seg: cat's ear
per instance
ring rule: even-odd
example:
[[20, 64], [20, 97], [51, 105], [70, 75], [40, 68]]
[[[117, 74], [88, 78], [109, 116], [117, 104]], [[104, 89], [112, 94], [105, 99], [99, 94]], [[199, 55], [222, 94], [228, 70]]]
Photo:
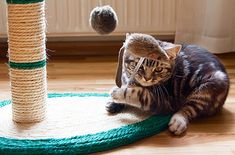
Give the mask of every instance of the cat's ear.
[[169, 43], [168, 45], [164, 47], [164, 49], [166, 52], [169, 58], [169, 59], [173, 60], [178, 56], [176, 55], [180, 52], [182, 45], [178, 44], [173, 44]]
[[118, 61], [118, 65], [116, 73], [116, 77], [115, 81], [117, 86], [120, 88], [122, 85], [122, 79], [121, 81], [122, 75], [122, 70], [123, 60], [124, 50], [124, 46], [122, 46], [119, 51]]
[[126, 39], [130, 37], [128, 36], [132, 35], [130, 33], [126, 33]]

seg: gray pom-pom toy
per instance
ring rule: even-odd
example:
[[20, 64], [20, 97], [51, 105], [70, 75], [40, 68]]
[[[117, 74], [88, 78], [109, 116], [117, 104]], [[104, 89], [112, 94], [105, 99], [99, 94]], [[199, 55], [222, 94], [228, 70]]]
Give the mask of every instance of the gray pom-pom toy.
[[116, 26], [118, 22], [117, 16], [114, 10], [108, 5], [105, 6], [97, 7], [92, 10], [90, 14], [90, 24], [93, 29], [98, 33], [102, 35], [111, 33], [116, 27]]

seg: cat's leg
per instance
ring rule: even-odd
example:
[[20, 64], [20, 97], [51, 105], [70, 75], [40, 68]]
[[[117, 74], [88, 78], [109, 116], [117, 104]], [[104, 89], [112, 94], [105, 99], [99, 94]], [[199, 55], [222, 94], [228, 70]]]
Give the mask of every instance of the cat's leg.
[[203, 109], [206, 109], [206, 103], [207, 105], [206, 101], [204, 102], [205, 104], [202, 106], [197, 103], [199, 102], [194, 100], [188, 99], [183, 107], [177, 112], [173, 115], [170, 121], [169, 126], [169, 130], [176, 135], [180, 135], [186, 131], [187, 129], [188, 124], [190, 120], [199, 116], [202, 111], [203, 113]]
[[[114, 101], [112, 95], [113, 97], [114, 92], [118, 92], [116, 90], [120, 89], [118, 88], [120, 87], [116, 87], [116, 86], [112, 88], [110, 92], [110, 94], [111, 98], [109, 100], [106, 105], [106, 111], [113, 114], [113, 113], [117, 113], [121, 111], [125, 108], [125, 104], [119, 100], [120, 101]], [[118, 94], [115, 95], [118, 96]]]
[[133, 106], [139, 108], [140, 108], [147, 111], [150, 110], [151, 95], [149, 91], [148, 90], [141, 87], [134, 86], [130, 87], [122, 86], [124, 87], [118, 88], [119, 87], [114, 87], [111, 91], [110, 95], [113, 102], [110, 106], [110, 107], [115, 105], [112, 104], [117, 104], [119, 103], [128, 105]]
[[120, 103], [116, 103], [112, 101], [108, 101], [110, 102], [107, 102], [106, 106], [106, 110], [110, 113], [113, 114], [113, 113], [117, 113], [124, 109], [125, 107], [125, 105]]
[[183, 114], [185, 113], [183, 113], [180, 111], [178, 112], [172, 116], [172, 117], [169, 124], [169, 130], [176, 135], [180, 135], [186, 131], [187, 129], [188, 121], [190, 121], [186, 118], [188, 117]]
[[228, 87], [225, 81], [221, 82], [221, 80], [218, 84], [218, 80], [211, 80], [211, 79], [206, 82], [200, 85], [188, 96], [187, 97], [185, 102], [183, 106], [178, 112], [173, 115], [169, 124], [169, 130], [176, 135], [180, 135], [181, 134], [187, 130], [187, 126], [190, 120], [191, 120], [200, 116], [207, 116], [215, 114], [216, 112], [220, 110], [226, 98], [228, 90]]

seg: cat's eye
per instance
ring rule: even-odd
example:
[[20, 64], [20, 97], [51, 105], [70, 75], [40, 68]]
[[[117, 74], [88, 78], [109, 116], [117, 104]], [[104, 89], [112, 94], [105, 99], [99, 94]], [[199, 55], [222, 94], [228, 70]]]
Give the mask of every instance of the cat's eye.
[[164, 68], [162, 67], [158, 67], [154, 69], [156, 70], [155, 71], [159, 73], [164, 71]]
[[131, 64], [129, 64], [131, 68], [134, 68], [136, 64], [133, 60], [132, 62], [129, 63]]
[[132, 64], [131, 66], [130, 64], [130, 69], [134, 69], [135, 67], [136, 66]]
[[142, 67], [141, 65], [139, 69], [144, 70], [146, 69], [145, 66], [142, 65]]

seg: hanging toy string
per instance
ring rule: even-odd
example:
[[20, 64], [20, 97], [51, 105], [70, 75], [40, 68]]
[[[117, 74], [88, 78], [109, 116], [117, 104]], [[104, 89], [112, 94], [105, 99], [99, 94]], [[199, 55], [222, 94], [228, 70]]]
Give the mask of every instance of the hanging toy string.
[[137, 64], [133, 72], [127, 85], [129, 86], [130, 85], [130, 81], [134, 80], [134, 77], [143, 63], [146, 58], [142, 57], [140, 57], [140, 59]]

